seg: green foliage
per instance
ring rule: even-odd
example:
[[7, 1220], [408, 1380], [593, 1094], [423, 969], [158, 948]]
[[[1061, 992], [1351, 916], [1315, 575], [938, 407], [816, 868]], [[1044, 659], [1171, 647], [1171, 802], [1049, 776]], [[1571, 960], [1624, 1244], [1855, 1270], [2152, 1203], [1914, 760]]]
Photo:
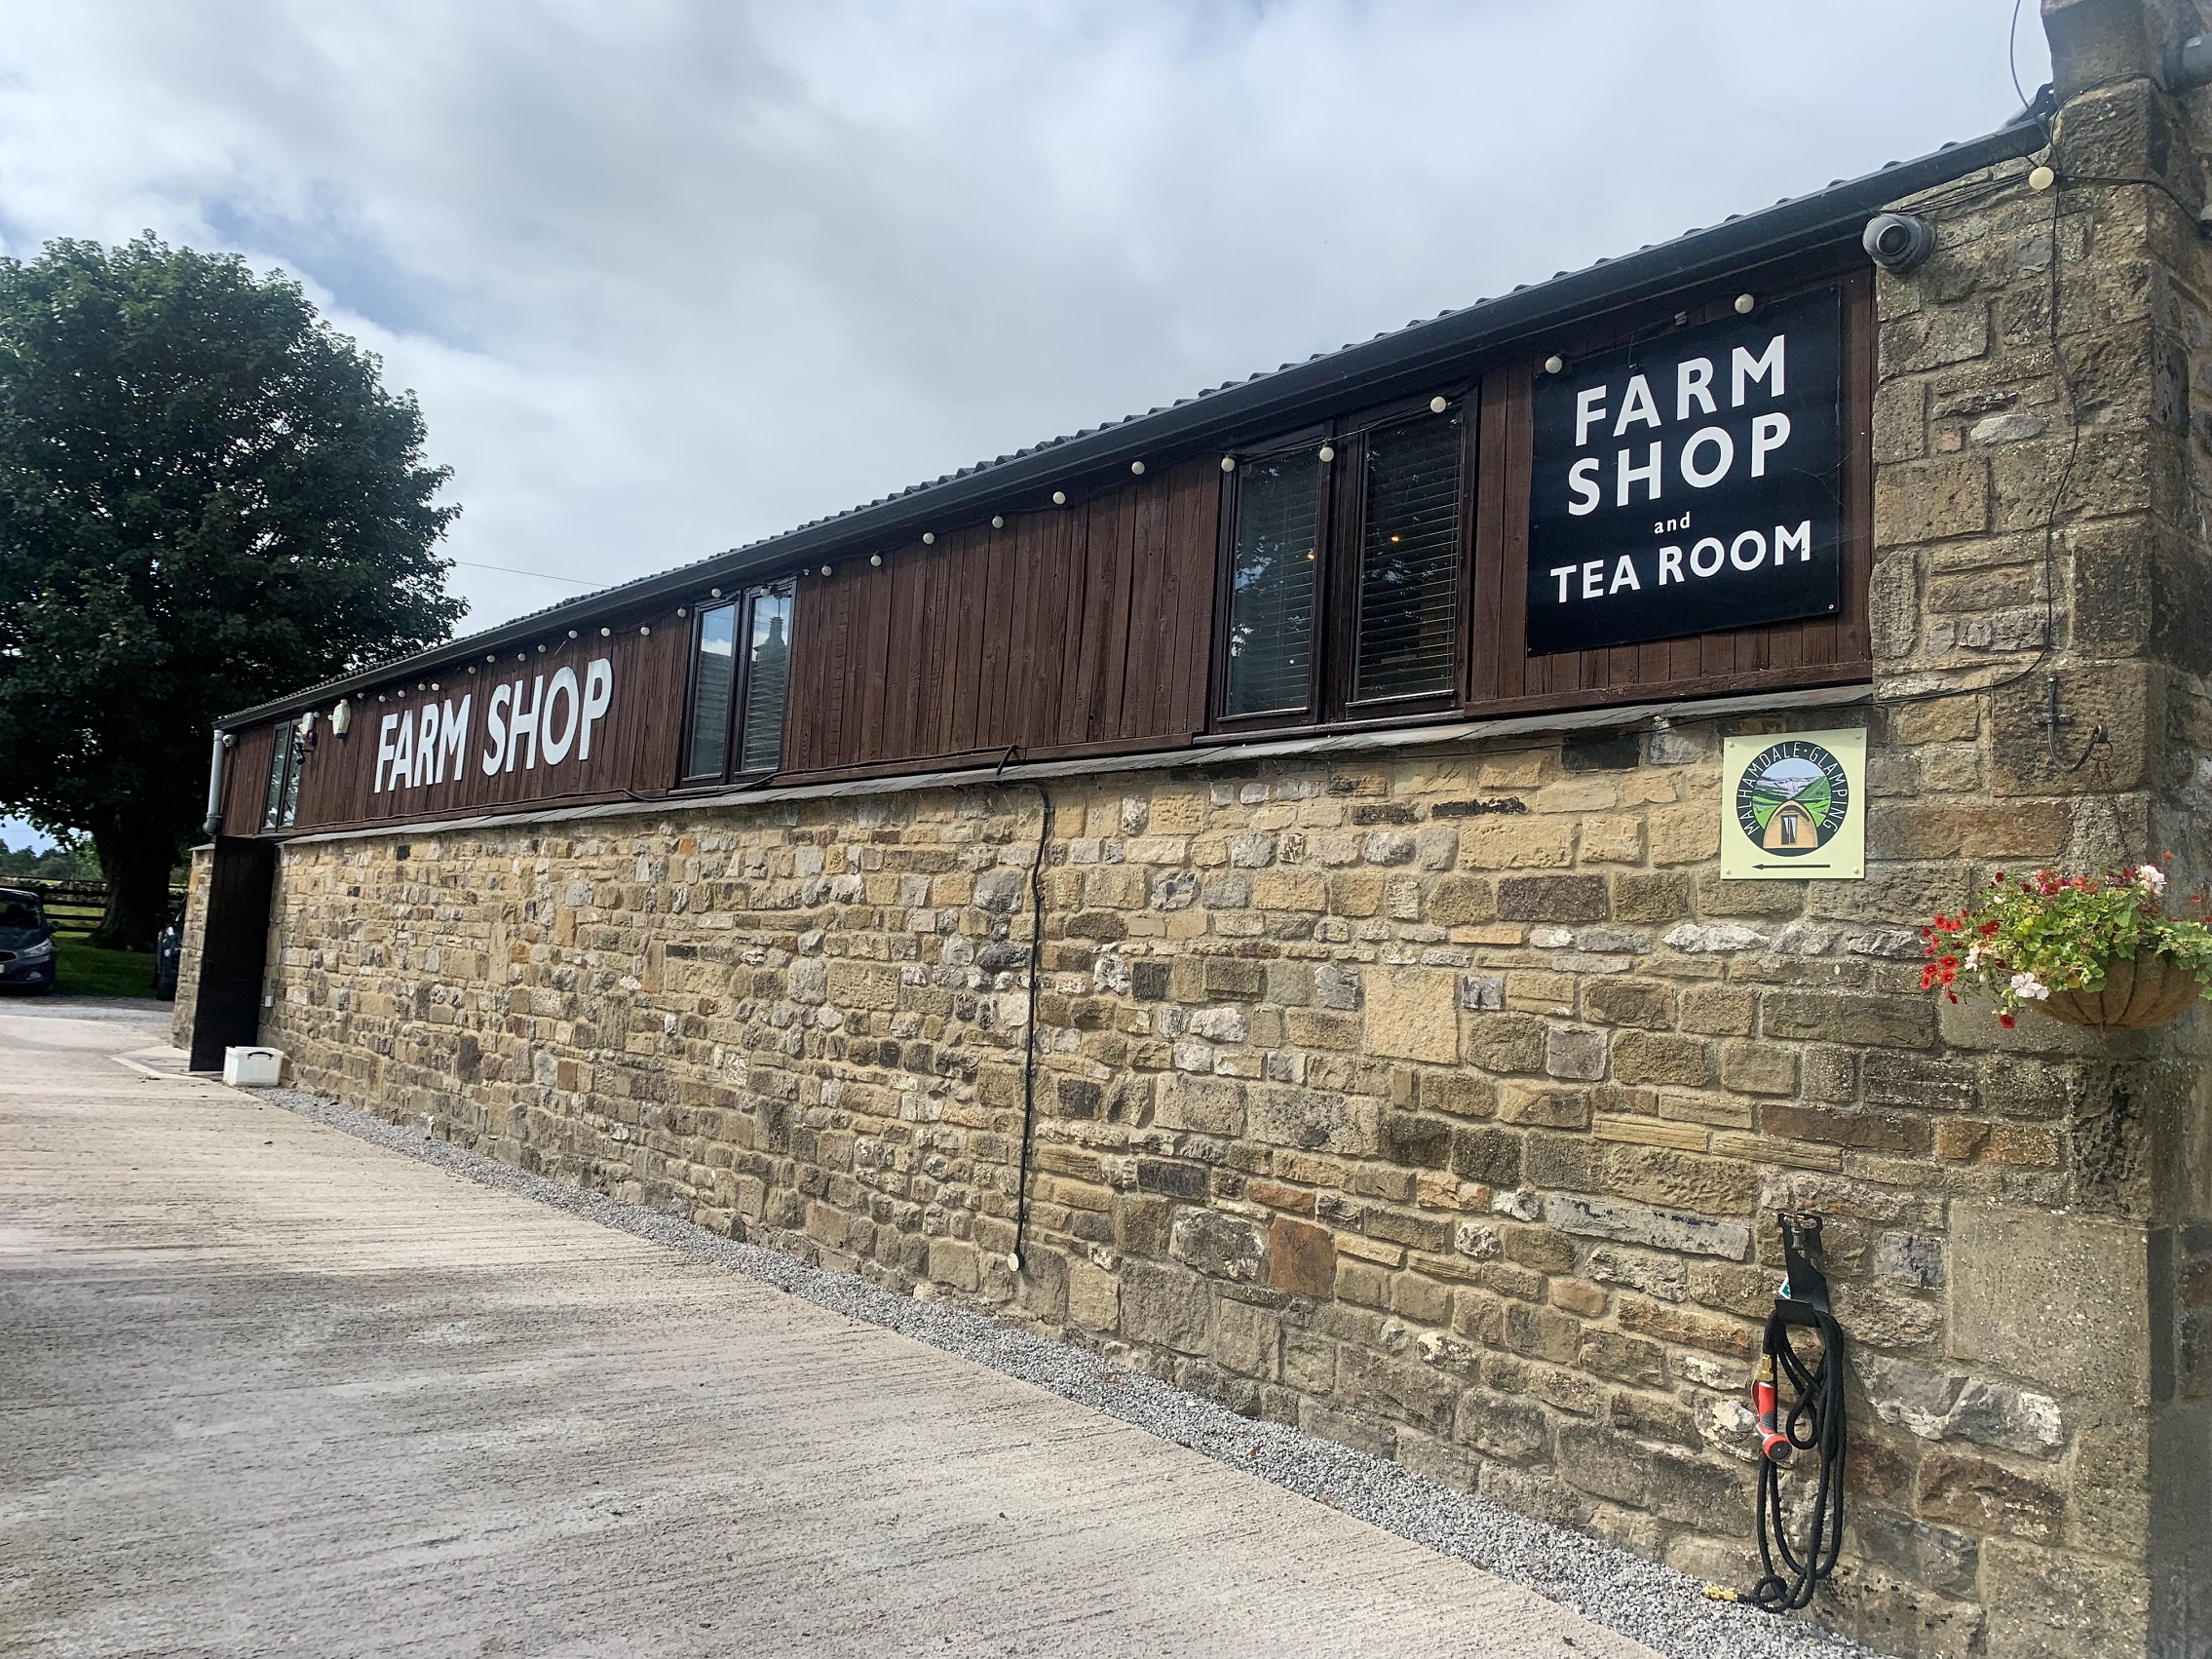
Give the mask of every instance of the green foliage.
[[0, 881], [98, 881], [101, 874], [96, 857], [88, 843], [74, 838], [42, 851], [35, 851], [30, 848], [11, 849], [0, 840]]
[[124, 943], [149, 942], [167, 873], [203, 818], [210, 727], [219, 714], [443, 639], [461, 613], [432, 549], [458, 509], [432, 504], [448, 474], [423, 462], [424, 424], [412, 397], [384, 391], [378, 362], [330, 329], [288, 278], [256, 276], [239, 257], [171, 249], [149, 234], [112, 251], [83, 240], [52, 242], [36, 261], [0, 260], [0, 805], [46, 827], [88, 830], [122, 902], [138, 907]]
[[1928, 962], [1924, 969], [1923, 987], [1941, 986], [1953, 1002], [1960, 980], [1995, 990], [2002, 1004], [2002, 1022], [2010, 1027], [2023, 1001], [2042, 1000], [2053, 990], [2101, 991], [2109, 961], [2148, 955], [2163, 956], [2212, 993], [2212, 932], [2204, 918], [2202, 894], [2190, 895], [2197, 915], [2170, 915], [2162, 907], [2167, 878], [2156, 865], [2063, 878], [2042, 870], [2013, 880], [1999, 874], [1968, 907], [1955, 915], [1938, 914], [1924, 935]]
[[55, 990], [57, 994], [152, 998], [153, 957], [148, 953], [97, 948], [79, 937], [63, 935], [57, 939], [57, 970]]

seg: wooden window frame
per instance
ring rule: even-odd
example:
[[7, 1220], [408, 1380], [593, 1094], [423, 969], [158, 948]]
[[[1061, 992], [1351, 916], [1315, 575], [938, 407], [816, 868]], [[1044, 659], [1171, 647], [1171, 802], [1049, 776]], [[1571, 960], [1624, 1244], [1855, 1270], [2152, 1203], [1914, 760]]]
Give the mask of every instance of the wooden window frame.
[[[672, 792], [680, 793], [758, 784], [786, 770], [790, 730], [791, 687], [795, 682], [795, 668], [786, 670], [786, 694], [777, 766], [744, 770], [736, 764], [742, 753], [745, 712], [751, 689], [752, 670], [750, 644], [754, 604], [763, 597], [781, 592], [792, 598], [786, 632], [786, 650], [796, 659], [799, 610], [796, 601], [796, 572], [744, 585], [734, 596], [708, 597], [693, 600], [687, 647], [683, 714], [676, 755], [677, 774]], [[731, 695], [723, 743], [722, 765], [718, 773], [687, 773], [696, 722], [702, 637], [706, 614], [729, 606], [736, 611]]]
[[[1223, 735], [1411, 721], [1454, 711], [1464, 703], [1469, 686], [1476, 478], [1480, 452], [1481, 386], [1478, 381], [1449, 393], [1450, 406], [1444, 414], [1431, 413], [1432, 393], [1391, 401], [1239, 450], [1237, 468], [1223, 475], [1217, 540], [1214, 670], [1209, 690], [1210, 732]], [[1367, 514], [1366, 472], [1372, 432], [1425, 416], [1440, 419], [1456, 410], [1460, 418], [1457, 550], [1452, 673], [1441, 690], [1365, 699], [1351, 696], [1357, 647], [1359, 583]], [[1335, 448], [1334, 458], [1322, 467], [1318, 486], [1313, 634], [1307, 700], [1302, 708], [1234, 715], [1227, 714], [1234, 596], [1234, 563], [1243, 476], [1250, 465], [1325, 444]]]

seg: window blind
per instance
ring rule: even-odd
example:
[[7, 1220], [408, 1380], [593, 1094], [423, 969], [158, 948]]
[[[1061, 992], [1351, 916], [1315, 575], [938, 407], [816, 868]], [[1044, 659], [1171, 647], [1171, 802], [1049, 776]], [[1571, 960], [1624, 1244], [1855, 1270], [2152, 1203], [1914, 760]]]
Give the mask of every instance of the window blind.
[[1310, 453], [1255, 461], [1246, 465], [1239, 483], [1237, 533], [1233, 559], [1226, 712], [1231, 716], [1302, 710], [1310, 704], [1319, 492], [1319, 461]]
[[1455, 407], [1447, 415], [1421, 417], [1372, 433], [1367, 449], [1365, 518], [1358, 584], [1354, 701], [1366, 701], [1449, 691], [1453, 687], [1459, 588], [1461, 411]]

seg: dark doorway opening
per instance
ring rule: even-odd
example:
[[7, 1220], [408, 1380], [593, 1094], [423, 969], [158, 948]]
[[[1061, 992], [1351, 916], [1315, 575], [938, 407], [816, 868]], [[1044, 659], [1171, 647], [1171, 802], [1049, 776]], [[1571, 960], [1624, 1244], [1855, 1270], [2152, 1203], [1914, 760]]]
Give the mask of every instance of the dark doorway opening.
[[192, 1070], [220, 1070], [227, 1047], [253, 1045], [259, 1034], [263, 975], [277, 850], [276, 842], [218, 835], [209, 883], [189, 1063]]

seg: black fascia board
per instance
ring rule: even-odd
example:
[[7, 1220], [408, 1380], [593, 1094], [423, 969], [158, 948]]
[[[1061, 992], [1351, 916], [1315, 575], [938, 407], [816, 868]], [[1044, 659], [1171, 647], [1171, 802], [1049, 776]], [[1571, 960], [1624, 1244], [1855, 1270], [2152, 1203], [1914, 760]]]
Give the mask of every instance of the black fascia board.
[[496, 628], [227, 714], [216, 725], [221, 731], [302, 711], [406, 675], [440, 671], [473, 655], [538, 641], [550, 633], [631, 610], [692, 600], [702, 590], [889, 545], [996, 510], [1040, 506], [1052, 489], [1125, 474], [1132, 460], [1159, 465], [1213, 445], [1228, 449], [1333, 411], [1363, 393], [1386, 397], [1394, 384], [1427, 371], [1467, 371], [1476, 358], [1530, 335], [1757, 264], [1856, 240], [1868, 215], [1892, 202], [2045, 147], [2043, 127], [2025, 114], [1997, 132], [1571, 273], [1138, 416], [991, 462], [756, 543], [518, 617]]

